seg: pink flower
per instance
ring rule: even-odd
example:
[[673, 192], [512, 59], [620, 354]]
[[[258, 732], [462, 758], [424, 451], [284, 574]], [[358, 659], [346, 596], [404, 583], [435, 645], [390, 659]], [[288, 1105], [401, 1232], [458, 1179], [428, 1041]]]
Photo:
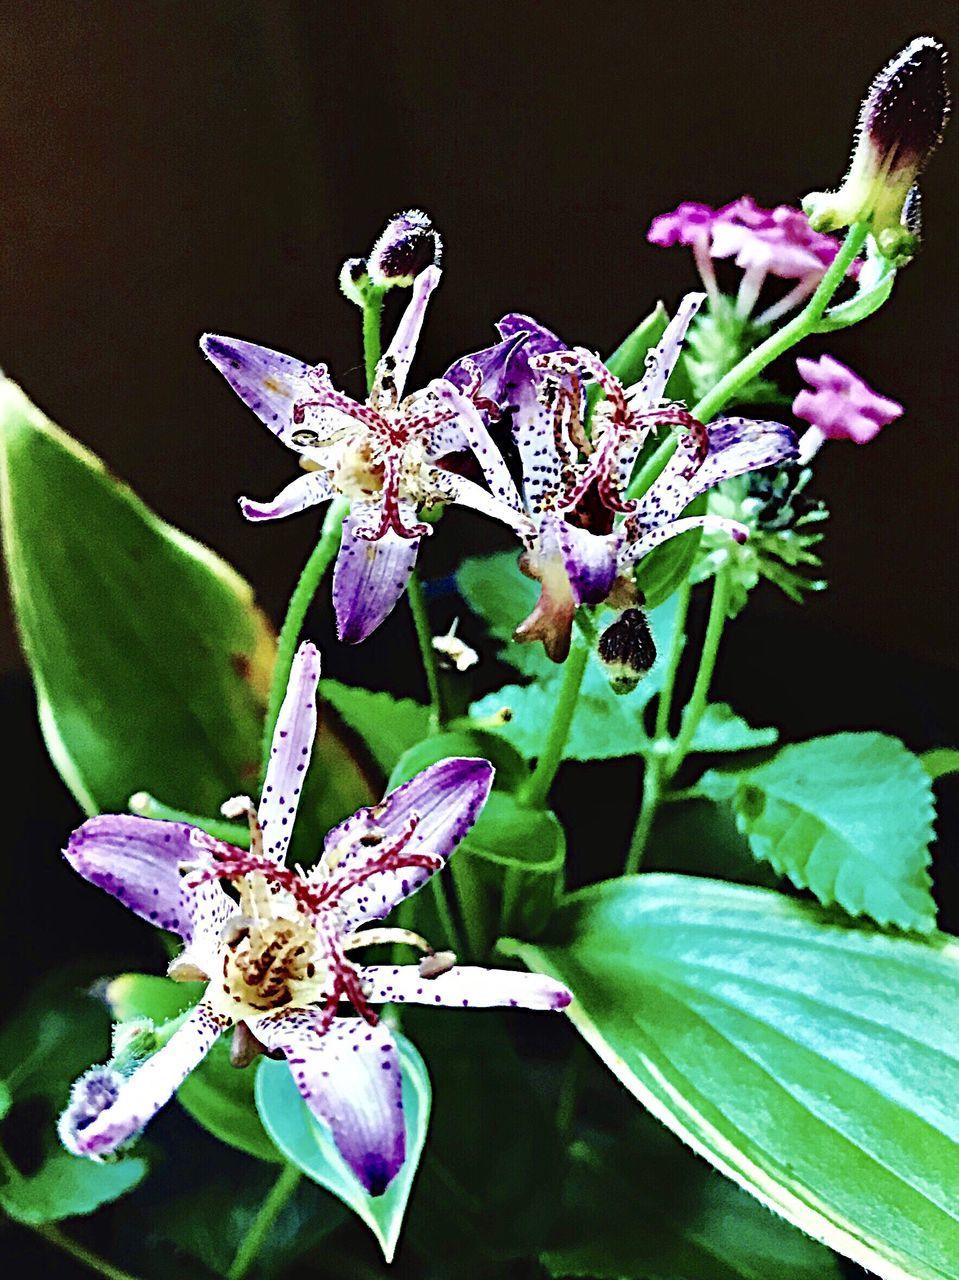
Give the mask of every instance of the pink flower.
[[[815, 289], [840, 248], [835, 238], [813, 231], [805, 214], [785, 204], [771, 210], [759, 206], [748, 194], [718, 209], [697, 202], [683, 202], [676, 210], [653, 219], [648, 235], [650, 242], [664, 247], [681, 244], [691, 247], [703, 281], [713, 301], [719, 295], [712, 260], [732, 258], [744, 273], [737, 300], [737, 310], [742, 317], [750, 314], [768, 276], [797, 281], [793, 289], [757, 319], [766, 324], [803, 302]], [[849, 276], [856, 278], [861, 263], [855, 261], [849, 268]]]
[[846, 439], [862, 445], [875, 438], [884, 427], [902, 415], [902, 405], [875, 392], [851, 370], [830, 356], [824, 355], [818, 361], [800, 357], [796, 360], [799, 372], [811, 389], [801, 390], [793, 404], [793, 414], [812, 425], [800, 443], [800, 461], [809, 461], [825, 439]]

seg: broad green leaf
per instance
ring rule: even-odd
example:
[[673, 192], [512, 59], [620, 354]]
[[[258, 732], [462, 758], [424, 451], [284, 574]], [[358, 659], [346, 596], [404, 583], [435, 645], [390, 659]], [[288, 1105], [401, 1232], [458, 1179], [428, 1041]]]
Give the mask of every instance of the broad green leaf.
[[773, 727], [754, 728], [734, 712], [728, 703], [716, 703], [707, 705], [697, 727], [689, 751], [707, 753], [744, 751], [774, 745], [778, 739], [778, 730]]
[[602, 1280], [636, 1277], [645, 1280], [820, 1280], [840, 1280], [839, 1262], [829, 1251], [772, 1214], [729, 1181], [717, 1175], [646, 1114], [637, 1111], [615, 1138], [593, 1132], [572, 1144], [563, 1205], [556, 1236], [541, 1260], [555, 1277], [587, 1276]]
[[521, 644], [512, 639], [514, 629], [534, 609], [539, 593], [538, 584], [521, 573], [518, 567], [518, 552], [506, 551], [486, 557], [469, 558], [461, 563], [456, 575], [458, 588], [469, 606], [485, 623], [490, 636], [500, 644], [499, 657], [529, 676], [547, 676], [556, 669], [539, 644]]
[[391, 790], [433, 764], [452, 757], [480, 758], [488, 760], [496, 770], [494, 784], [497, 790], [515, 790], [528, 778], [529, 772], [521, 755], [509, 744], [491, 731], [472, 726], [467, 722], [460, 722], [461, 726], [425, 739], [406, 751], [393, 768], [386, 787]]
[[[20, 636], [36, 687], [40, 723], [52, 759], [69, 788], [87, 813], [125, 810], [129, 795], [144, 790], [178, 809], [214, 815], [227, 796], [255, 789], [259, 768], [261, 725], [275, 648], [274, 638], [245, 581], [213, 553], [159, 519], [93, 455], [46, 419], [14, 384], [0, 379], [0, 491], [4, 547]], [[371, 796], [356, 764], [329, 730], [319, 732], [296, 835], [315, 845], [308, 827], [328, 827]]]
[[[229, 1060], [229, 1041], [231, 1033], [226, 1032], [200, 1065], [189, 1074], [177, 1092], [177, 1100], [197, 1122], [221, 1141], [263, 1161], [282, 1162], [282, 1157], [265, 1132], [258, 1116], [253, 1096], [254, 1074], [252, 1067], [234, 1069]], [[201, 996], [204, 988], [202, 983], [176, 983], [166, 977], [129, 973], [112, 980], [106, 988], [106, 996], [117, 1020], [148, 1016], [158, 1026], [178, 1016]]]
[[594, 886], [570, 897], [552, 921], [548, 943], [507, 945], [532, 968], [551, 973], [574, 991], [569, 1017], [611, 1070], [648, 1109], [716, 1167], [790, 1222], [888, 1280], [956, 1280], [959, 1275], [959, 1122], [954, 1101], [959, 1091], [959, 947], [953, 939], [916, 940], [842, 923], [823, 909], [770, 892], [682, 876], [644, 875]]
[[798, 887], [810, 889], [825, 906], [835, 902], [852, 915], [867, 915], [879, 923], [926, 933], [935, 927], [936, 911], [927, 870], [930, 860], [929, 845], [933, 836], [934, 801], [930, 779], [919, 760], [896, 739], [873, 732], [840, 734], [786, 747], [766, 763], [733, 775], [709, 773], [700, 782], [699, 791], [714, 798], [731, 798], [740, 829], [746, 835], [755, 856], [766, 861]]
[[[654, 609], [670, 598], [690, 575], [698, 554], [702, 535], [699, 529], [689, 531], [671, 539], [655, 548], [639, 562], [635, 576], [635, 582], [647, 607]], [[707, 507], [708, 496], [703, 494], [693, 500], [684, 510], [683, 516], [695, 516], [705, 514]]]
[[395, 698], [388, 693], [347, 686], [334, 680], [322, 680], [320, 687], [321, 696], [361, 738], [384, 773], [389, 775], [402, 755], [428, 735], [430, 724], [429, 708], [410, 699]]
[[424, 1062], [413, 1045], [402, 1036], [397, 1035], [403, 1078], [403, 1102], [406, 1127], [406, 1161], [384, 1194], [373, 1198], [363, 1188], [336, 1148], [328, 1128], [314, 1117], [300, 1097], [287, 1064], [263, 1059], [256, 1074], [256, 1101], [263, 1124], [287, 1159], [334, 1195], [365, 1222], [376, 1237], [387, 1262], [392, 1262], [428, 1127], [431, 1096], [429, 1079]]
[[959, 750], [948, 748], [940, 748], [925, 752], [919, 758], [923, 767], [932, 780], [937, 780], [944, 776], [959, 772]]
[[[563, 758], [578, 760], [611, 759], [648, 752], [653, 746], [645, 725], [644, 712], [652, 697], [660, 691], [676, 616], [674, 600], [650, 612], [649, 623], [657, 648], [657, 661], [632, 693], [620, 696], [613, 693], [607, 676], [594, 653], [590, 656]], [[507, 740], [523, 755], [532, 760], [540, 753], [563, 675], [562, 667], [551, 663], [546, 671], [527, 686], [509, 685], [475, 702], [470, 709], [471, 718], [491, 725], [489, 731]], [[511, 715], [505, 722], [500, 713], [507, 707]]]
[[35, 1225], [57, 1221], [72, 1216], [89, 1214], [104, 1204], [116, 1199], [133, 1189], [147, 1173], [147, 1163], [138, 1157], [128, 1157], [115, 1163], [100, 1163], [74, 1156], [63, 1150], [54, 1150], [37, 1173], [28, 1177], [11, 1177], [0, 1186], [0, 1203], [11, 1217], [26, 1224]]

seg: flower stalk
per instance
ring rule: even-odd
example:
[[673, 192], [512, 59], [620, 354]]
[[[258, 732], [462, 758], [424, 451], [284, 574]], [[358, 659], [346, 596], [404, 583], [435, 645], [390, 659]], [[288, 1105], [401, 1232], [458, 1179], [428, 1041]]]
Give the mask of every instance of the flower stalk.
[[264, 1199], [246, 1234], [240, 1243], [227, 1274], [227, 1280], [243, 1280], [266, 1240], [270, 1230], [302, 1179], [301, 1171], [291, 1164], [286, 1164]]

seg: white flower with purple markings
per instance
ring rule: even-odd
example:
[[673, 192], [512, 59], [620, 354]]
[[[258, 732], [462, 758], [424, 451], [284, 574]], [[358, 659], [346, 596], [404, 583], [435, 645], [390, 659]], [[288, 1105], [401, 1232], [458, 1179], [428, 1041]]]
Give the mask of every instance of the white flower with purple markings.
[[[285, 1056], [306, 1105], [330, 1127], [335, 1143], [367, 1191], [382, 1194], [406, 1158], [400, 1068], [395, 1041], [372, 1006], [408, 1002], [470, 1007], [511, 1006], [549, 1010], [563, 1009], [571, 998], [565, 987], [541, 975], [461, 966], [410, 931], [379, 926], [390, 911], [441, 869], [473, 824], [491, 788], [493, 769], [485, 760], [457, 758], [435, 764], [387, 795], [380, 804], [362, 809], [329, 833], [319, 862], [308, 872], [284, 863], [315, 734], [319, 654], [310, 643], [299, 648], [274, 734], [271, 758], [258, 808], [245, 800], [231, 801], [228, 812], [247, 814], [251, 835], [249, 851], [220, 841], [195, 826], [126, 815], [106, 815], [89, 819], [72, 836], [64, 854], [78, 873], [157, 926], [177, 933], [185, 945], [168, 969], [172, 979], [207, 982], [204, 995], [169, 1041], [128, 1075], [108, 1074], [109, 1087], [78, 1087], [60, 1123], [61, 1139], [77, 1155], [104, 1157], [137, 1135], [230, 1026], [240, 1061], [253, 1049]], [[408, 943], [424, 954], [421, 963], [398, 965], [356, 963], [350, 953], [380, 943]]]

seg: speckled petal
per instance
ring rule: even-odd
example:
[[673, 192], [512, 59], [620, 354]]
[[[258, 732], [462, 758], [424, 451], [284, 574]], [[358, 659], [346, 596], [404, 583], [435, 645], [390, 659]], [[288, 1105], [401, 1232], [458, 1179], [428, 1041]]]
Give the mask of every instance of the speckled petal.
[[398, 1051], [391, 1034], [382, 1022], [375, 1027], [358, 1018], [337, 1018], [327, 1030], [322, 1029], [321, 1014], [310, 1010], [289, 1010], [251, 1021], [253, 1033], [271, 1050], [284, 1052], [301, 1096], [318, 1119], [327, 1124], [338, 1149], [370, 1196], [383, 1195], [405, 1160], [405, 1127], [402, 1102], [402, 1077]]
[[668, 382], [681, 352], [688, 328], [706, 298], [705, 293], [691, 292], [682, 299], [673, 318], [669, 323], [659, 343], [647, 356], [646, 370], [642, 379], [627, 389], [627, 397], [632, 409], [643, 412], [656, 407], [662, 402]]
[[[363, 808], [332, 830], [326, 839], [323, 859], [311, 878], [341, 877], [344, 881], [385, 848], [403, 836], [414, 815], [418, 821], [403, 853], [432, 855], [445, 862], [470, 830], [489, 794], [494, 770], [486, 760], [451, 757], [427, 768], [389, 794], [379, 805]], [[356, 886], [347, 888], [340, 897], [344, 932], [350, 932], [366, 921], [381, 920], [399, 903], [422, 886], [433, 874], [429, 869], [412, 867], [376, 873]]]
[[81, 1129], [67, 1132], [67, 1126], [60, 1125], [60, 1137], [75, 1154], [97, 1158], [107, 1155], [141, 1132], [147, 1123], [171, 1097], [186, 1077], [203, 1059], [227, 1024], [227, 1020], [217, 1015], [204, 1003], [200, 1003], [167, 1043], [122, 1083], [114, 1101]]
[[402, 595], [416, 561], [420, 538], [403, 538], [390, 528], [380, 539], [370, 540], [358, 537], [357, 528], [369, 526], [369, 514], [355, 507], [344, 522], [341, 546], [336, 561], [333, 580], [333, 597], [339, 639], [346, 643], [358, 643], [366, 639], [388, 616]]
[[531, 539], [535, 533], [535, 527], [529, 517], [512, 503], [502, 501], [478, 484], [455, 473], [437, 469], [430, 473], [430, 479], [437, 492], [445, 501], [468, 507], [495, 520], [505, 523], [524, 539]]
[[399, 397], [403, 396], [409, 371], [420, 335], [430, 295], [440, 282], [441, 272], [437, 266], [429, 266], [417, 276], [412, 286], [411, 296], [391, 342], [381, 361], [381, 367], [390, 368], [392, 381]]
[[147, 921], [176, 933], [186, 942], [209, 930], [217, 930], [229, 912], [231, 899], [215, 885], [217, 892], [199, 895], [186, 887], [179, 869], [182, 863], [196, 863], [199, 853], [190, 838], [194, 828], [189, 825], [128, 815], [102, 815], [89, 819], [73, 832], [63, 853], [72, 866], [89, 882], [105, 890]]
[[480, 1008], [506, 1006], [551, 1011], [564, 1009], [573, 997], [566, 987], [550, 978], [539, 974], [465, 966], [456, 967], [435, 978], [427, 979], [420, 976], [418, 965], [401, 966], [377, 965], [364, 966], [361, 971], [366, 998], [372, 1003], [408, 1003]]
[[320, 654], [311, 642], [302, 642], [292, 664], [286, 692], [273, 733], [271, 753], [257, 816], [263, 833], [264, 852], [278, 862], [284, 861], [292, 832], [297, 806], [310, 759], [317, 723], [316, 699], [320, 670]]
[[236, 338], [205, 333], [200, 341], [201, 350], [227, 380], [239, 397], [284, 444], [298, 451], [304, 451], [292, 442], [294, 403], [311, 399], [313, 367], [294, 357]]
[[522, 503], [506, 463], [475, 406], [459, 388], [442, 379], [436, 379], [430, 385], [429, 390], [438, 402], [454, 412], [456, 424], [466, 440], [469, 448], [476, 458], [493, 494], [497, 499], [518, 511], [522, 510]]
[[619, 564], [620, 571], [624, 571], [641, 559], [657, 546], [679, 535], [697, 529], [702, 529], [707, 532], [725, 533], [738, 543], [744, 543], [748, 538], [749, 532], [746, 526], [736, 521], [712, 515], [683, 517], [666, 523], [631, 540], [624, 540], [620, 551]]
[[272, 520], [291, 515], [332, 498], [336, 492], [327, 472], [314, 471], [298, 477], [289, 484], [270, 502], [262, 503], [243, 497], [239, 500], [242, 513], [248, 520], [255, 521]]
[[617, 575], [617, 553], [620, 541], [619, 533], [599, 535], [572, 525], [557, 517], [543, 517], [552, 522], [553, 534], [561, 555], [576, 604], [599, 604], [607, 598]]
[[568, 350], [568, 344], [527, 315], [509, 313], [496, 326], [505, 340], [525, 333], [525, 341], [516, 347], [507, 367], [505, 395], [512, 412], [513, 436], [522, 466], [524, 496], [531, 511], [536, 512], [541, 509], [546, 498], [559, 492], [561, 487], [562, 463], [555, 442], [552, 409], [543, 404], [539, 394], [544, 381], [542, 372], [533, 368], [531, 362], [537, 357]]

